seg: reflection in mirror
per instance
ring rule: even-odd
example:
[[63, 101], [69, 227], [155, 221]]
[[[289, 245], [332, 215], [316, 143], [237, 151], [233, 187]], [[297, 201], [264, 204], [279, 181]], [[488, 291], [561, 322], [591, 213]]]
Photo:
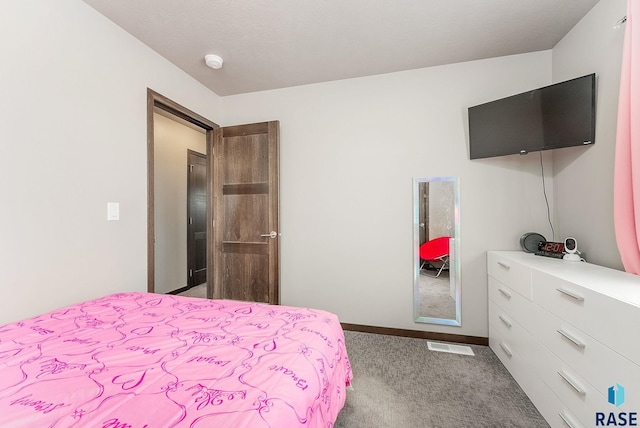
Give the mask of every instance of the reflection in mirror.
[[454, 177], [436, 177], [432, 178], [414, 178], [413, 188], [414, 194], [414, 317], [416, 322], [461, 326], [461, 294], [459, 280], [459, 210], [458, 179]]

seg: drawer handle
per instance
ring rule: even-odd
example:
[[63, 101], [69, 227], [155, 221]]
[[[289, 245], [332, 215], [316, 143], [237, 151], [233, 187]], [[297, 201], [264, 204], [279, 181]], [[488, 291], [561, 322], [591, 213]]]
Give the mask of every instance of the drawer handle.
[[498, 291], [504, 296], [509, 299], [511, 298], [511, 294], [507, 291], [501, 288], [499, 288]]
[[506, 326], [510, 328], [512, 327], [512, 323], [510, 322], [505, 318], [501, 315], [498, 316], [498, 317]]
[[578, 301], [583, 301], [585, 300], [584, 297], [572, 291], [567, 290], [562, 288], [557, 288], [557, 291]]
[[499, 261], [496, 263], [503, 268], [507, 270], [510, 270], [511, 268], [511, 266], [506, 263]]
[[586, 395], [586, 391], [576, 382], [568, 375], [560, 371], [556, 372], [561, 376], [563, 380], [564, 380], [580, 395]]
[[583, 349], [584, 348], [586, 347], [586, 344], [571, 334], [561, 329], [557, 330], [557, 332], [564, 337], [570, 341], [579, 348]]
[[505, 353], [508, 357], [512, 357], [512, 352], [509, 348], [509, 347], [502, 343], [500, 343], [500, 346]]
[[574, 423], [573, 419], [567, 415], [561, 412], [561, 413], [558, 414], [565, 424], [570, 428], [576, 428], [579, 426], [578, 425]]

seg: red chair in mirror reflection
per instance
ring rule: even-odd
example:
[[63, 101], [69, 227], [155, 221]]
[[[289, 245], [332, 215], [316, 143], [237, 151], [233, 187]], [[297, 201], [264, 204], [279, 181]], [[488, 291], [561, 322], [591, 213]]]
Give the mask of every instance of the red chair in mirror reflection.
[[444, 270], [449, 268], [450, 240], [450, 236], [442, 236], [428, 241], [422, 244], [419, 249], [419, 255], [422, 262], [419, 270], [422, 271], [423, 267], [427, 264], [431, 265], [433, 268], [438, 270], [435, 278], [439, 277]]

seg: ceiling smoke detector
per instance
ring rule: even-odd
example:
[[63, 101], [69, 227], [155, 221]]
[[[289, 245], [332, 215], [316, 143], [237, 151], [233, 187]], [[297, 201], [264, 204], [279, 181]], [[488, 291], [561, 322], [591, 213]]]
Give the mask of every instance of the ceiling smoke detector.
[[205, 56], [205, 62], [207, 66], [213, 69], [218, 69], [222, 68], [223, 63], [223, 59], [219, 56], [214, 54], [209, 54]]

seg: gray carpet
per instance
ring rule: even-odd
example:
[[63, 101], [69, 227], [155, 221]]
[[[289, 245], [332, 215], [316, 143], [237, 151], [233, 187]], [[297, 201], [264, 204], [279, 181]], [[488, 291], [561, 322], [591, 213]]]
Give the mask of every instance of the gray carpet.
[[[422, 270], [419, 277], [420, 289], [420, 315], [426, 317], [450, 319], [455, 319], [456, 310], [455, 305], [455, 300], [451, 297], [449, 287], [449, 272], [444, 272], [437, 278], [434, 277]], [[435, 275], [434, 271], [431, 275]]]
[[354, 374], [353, 390], [348, 390], [345, 406], [337, 418], [335, 428], [438, 428], [519, 427], [528, 428], [549, 426], [491, 350], [485, 346], [471, 346], [476, 356], [467, 356], [427, 350], [427, 340], [345, 331], [348, 352]]

